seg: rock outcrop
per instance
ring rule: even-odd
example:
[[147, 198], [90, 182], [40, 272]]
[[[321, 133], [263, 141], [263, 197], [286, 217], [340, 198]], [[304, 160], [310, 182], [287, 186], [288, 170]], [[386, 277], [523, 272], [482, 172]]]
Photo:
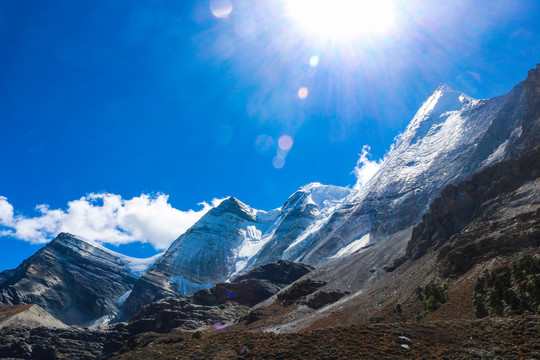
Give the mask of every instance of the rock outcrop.
[[18, 305], [14, 306], [8, 305], [0, 305], [0, 329], [8, 327], [11, 328], [26, 327], [31, 328], [43, 326], [54, 328], [67, 328], [67, 326], [37, 305], [33, 304], [26, 305]]
[[23, 359], [42, 360], [65, 359], [92, 360], [106, 359], [109, 355], [119, 351], [130, 336], [127, 330], [119, 328], [108, 331], [96, 331], [80, 328], [57, 329], [45, 327], [31, 328], [9, 328], [0, 330], [0, 359]]
[[253, 306], [265, 300], [278, 292], [283, 288], [313, 270], [313, 267], [284, 260], [279, 261], [261, 266], [244, 275], [238, 277], [229, 283], [221, 283], [209, 289], [201, 290], [195, 293], [193, 297], [195, 302], [200, 304], [211, 305], [223, 304], [227, 302], [235, 302], [242, 305]]
[[215, 306], [211, 306], [194, 303], [191, 296], [185, 297], [167, 298], [145, 306], [134, 316], [130, 320], [127, 325], [127, 328], [131, 334], [137, 334], [143, 332], [149, 332], [166, 333], [175, 328], [181, 328], [185, 330], [193, 330], [217, 323], [222, 324], [233, 322], [247, 314], [248, 307], [232, 303], [223, 304]]
[[422, 257], [430, 248], [438, 249], [448, 245], [441, 253], [440, 258], [446, 258], [451, 273], [467, 271], [474, 263], [485, 257], [508, 252], [513, 252], [525, 247], [540, 246], [540, 146], [518, 158], [499, 163], [485, 170], [456, 186], [450, 186], [444, 189], [441, 196], [433, 202], [428, 213], [424, 215], [422, 223], [415, 227], [406, 252], [407, 256], [413, 260]]

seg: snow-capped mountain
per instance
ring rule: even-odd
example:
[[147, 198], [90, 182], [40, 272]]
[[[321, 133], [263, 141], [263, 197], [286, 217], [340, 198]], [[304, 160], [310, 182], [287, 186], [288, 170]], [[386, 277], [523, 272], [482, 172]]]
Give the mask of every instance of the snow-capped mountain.
[[105, 321], [113, 317], [118, 311], [119, 304], [127, 295], [136, 281], [157, 258], [135, 259], [116, 253], [90, 241], [61, 232], [56, 238], [35, 254], [23, 262], [18, 268], [9, 271], [9, 276], [0, 283], [0, 303], [16, 305], [25, 304], [37, 304], [66, 324], [89, 324], [98, 319]]
[[446, 85], [439, 85], [424, 103], [402, 135], [397, 139], [380, 168], [371, 180], [355, 194], [348, 199], [348, 203], [335, 212], [319, 230], [312, 233], [296, 245], [299, 249], [294, 260], [316, 265], [326, 262], [351, 247], [356, 248], [382, 239], [419, 222], [431, 203], [445, 186], [464, 180], [486, 167], [508, 157], [512, 146], [522, 134], [522, 122], [526, 114], [525, 90], [521, 83], [506, 95], [488, 100], [476, 100]]
[[329, 216], [340, 206], [344, 198], [351, 194], [351, 189], [313, 183], [302, 187], [289, 198], [282, 207], [268, 212], [251, 208], [233, 197], [227, 199], [206, 214], [194, 225], [174, 242], [160, 259], [150, 268], [150, 272], [139, 280], [125, 303], [125, 311], [132, 314], [145, 304], [173, 294], [190, 295], [196, 291], [230, 279], [248, 269], [281, 259], [285, 251], [296, 239], [312, 229]]

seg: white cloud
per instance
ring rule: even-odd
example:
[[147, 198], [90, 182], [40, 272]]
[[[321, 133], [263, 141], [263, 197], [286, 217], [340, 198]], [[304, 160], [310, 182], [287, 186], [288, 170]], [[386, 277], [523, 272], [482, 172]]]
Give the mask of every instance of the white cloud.
[[101, 243], [106, 243], [118, 245], [133, 242], [147, 242], [157, 249], [166, 249], [177, 237], [183, 233], [213, 207], [218, 206], [222, 199], [214, 199], [211, 204], [204, 202], [199, 204], [202, 208], [198, 210], [182, 211], [172, 207], [168, 200], [168, 195], [160, 194], [154, 196], [143, 194], [128, 200], [123, 199], [118, 195], [107, 193], [93, 193], [76, 200], [69, 202], [66, 209], [51, 209], [46, 205], [36, 205], [37, 216], [28, 217], [14, 213], [13, 207], [5, 197], [0, 197], [0, 236], [9, 235], [19, 239], [35, 243], [45, 243], [51, 240], [60, 232], [68, 232]]
[[370, 148], [368, 145], [365, 145], [362, 150], [360, 157], [354, 170], [354, 173], [357, 178], [357, 182], [354, 187], [357, 191], [358, 190], [365, 186], [373, 177], [379, 169], [384, 162], [384, 159], [380, 159], [377, 161], [373, 161], [368, 159]]
[[13, 206], [8, 202], [6, 197], [0, 196], [0, 225], [8, 226], [12, 223], [13, 219]]

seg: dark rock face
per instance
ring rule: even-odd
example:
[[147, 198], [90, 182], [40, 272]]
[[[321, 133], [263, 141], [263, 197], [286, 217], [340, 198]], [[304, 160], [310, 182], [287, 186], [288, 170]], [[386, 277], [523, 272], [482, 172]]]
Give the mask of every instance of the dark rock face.
[[141, 311], [131, 318], [127, 327], [131, 334], [136, 334], [149, 331], [161, 333], [166, 333], [175, 328], [180, 327], [189, 330], [194, 330], [198, 328], [216, 323], [225, 323], [234, 321], [245, 315], [248, 311], [248, 307], [230, 303], [217, 306], [210, 306], [197, 304], [193, 302], [191, 297], [179, 297], [175, 298], [169, 298], [144, 306]]
[[324, 281], [313, 280], [309, 279], [306, 279], [295, 283], [288, 288], [278, 294], [277, 298], [284, 307], [301, 302], [307, 295], [311, 294], [320, 288], [328, 284]]
[[529, 71], [527, 79], [522, 83], [525, 90], [526, 98], [526, 105], [527, 113], [522, 124], [522, 135], [516, 142], [514, 150], [514, 155], [523, 154], [531, 150], [540, 143], [540, 64], [538, 64], [536, 68]]
[[193, 296], [194, 301], [199, 304], [210, 305], [214, 305], [223, 304], [227, 302], [235, 302], [242, 305], [252, 306], [270, 297], [282, 289], [285, 285], [281, 285], [275, 284], [267, 280], [251, 279], [245, 279], [232, 283], [221, 283], [216, 285], [210, 289], [206, 289], [196, 292]]
[[11, 358], [41, 360], [66, 359], [78, 359], [82, 360], [105, 359], [109, 355], [119, 351], [130, 335], [125, 329], [117, 328], [110, 331], [92, 331], [80, 328], [58, 329], [40, 327], [35, 329], [23, 328], [10, 328], [0, 330], [0, 358]]
[[0, 272], [0, 286], [6, 281], [14, 274], [15, 270], [16, 269], [10, 269], [12, 270], [7, 270]]
[[212, 305], [223, 304], [230, 301], [243, 305], [252, 306], [267, 299], [278, 292], [283, 288], [313, 270], [313, 267], [284, 260], [276, 261], [278, 262], [263, 265], [243, 275], [236, 278], [230, 283], [221, 283], [209, 289], [200, 290], [194, 294], [193, 298], [196, 303], [207, 305]]
[[503, 162], [486, 169], [468, 180], [460, 183], [456, 186], [448, 186], [442, 192], [441, 197], [436, 199], [430, 206], [430, 211], [424, 215], [422, 223], [414, 228], [411, 240], [407, 248], [407, 256], [414, 260], [424, 255], [429, 248], [438, 248], [452, 237], [463, 229], [475, 219], [485, 216], [486, 202], [500, 201], [505, 195], [511, 193], [523, 185], [540, 177], [540, 146], [530, 153], [522, 157]]
[[121, 320], [125, 317], [136, 313], [145, 305], [164, 298], [176, 296], [176, 292], [172, 289], [168, 276], [162, 273], [154, 271], [150, 271], [138, 280], [135, 284], [130, 295], [123, 305], [122, 309], [123, 313]]
[[476, 263], [501, 254], [512, 253], [531, 246], [540, 247], [540, 146], [524, 156], [497, 164], [481, 172], [470, 179], [455, 186], [449, 186], [443, 191], [441, 196], [432, 203], [430, 210], [423, 218], [423, 222], [415, 228], [407, 248], [406, 256], [414, 260], [424, 255], [430, 248], [439, 249], [438, 256], [443, 274], [447, 276], [464, 273]]
[[37, 304], [54, 316], [66, 324], [83, 324], [105, 315], [117, 313], [116, 300], [133, 287], [136, 280], [119, 259], [113, 255], [91, 245], [69, 234], [61, 233], [58, 237], [25, 261], [16, 269], [11, 271], [11, 276], [0, 285], [0, 303], [16, 305], [29, 304]]
[[304, 304], [314, 309], [319, 309], [325, 306], [333, 303], [337, 301], [350, 293], [347, 291], [337, 290], [319, 290], [307, 296], [304, 302]]
[[268, 280], [274, 283], [281, 284], [290, 284], [314, 269], [312, 266], [307, 265], [284, 260], [278, 260], [277, 262], [266, 264], [258, 267], [243, 275], [236, 277], [232, 282], [238, 282], [245, 279], [255, 279]]

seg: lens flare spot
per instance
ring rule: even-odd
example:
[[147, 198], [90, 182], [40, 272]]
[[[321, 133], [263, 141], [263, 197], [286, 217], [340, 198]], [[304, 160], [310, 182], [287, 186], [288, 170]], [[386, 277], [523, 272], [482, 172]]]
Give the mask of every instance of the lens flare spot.
[[298, 96], [300, 99], [304, 99], [308, 97], [309, 92], [307, 88], [308, 87], [301, 87], [298, 91]]
[[280, 149], [285, 151], [289, 151], [292, 148], [293, 144], [293, 140], [291, 136], [287, 135], [284, 135], [279, 138], [278, 143]]
[[220, 322], [216, 322], [212, 324], [213, 328], [217, 331], [223, 331], [227, 330], [227, 326], [224, 324]]
[[309, 63], [311, 67], [315, 67], [318, 66], [319, 62], [319, 57], [317, 55], [313, 55], [313, 57], [312, 55], [309, 61]]
[[262, 155], [266, 154], [271, 150], [275, 143], [274, 139], [267, 135], [263, 134], [258, 136], [255, 142], [255, 148], [258, 153]]
[[279, 169], [283, 168], [285, 164], [285, 158], [283, 155], [279, 154], [273, 158], [273, 164], [274, 168]]
[[210, 8], [213, 15], [217, 18], [224, 19], [222, 18], [227, 18], [231, 13], [233, 9], [232, 1], [228, 0], [211, 0], [210, 4]]

